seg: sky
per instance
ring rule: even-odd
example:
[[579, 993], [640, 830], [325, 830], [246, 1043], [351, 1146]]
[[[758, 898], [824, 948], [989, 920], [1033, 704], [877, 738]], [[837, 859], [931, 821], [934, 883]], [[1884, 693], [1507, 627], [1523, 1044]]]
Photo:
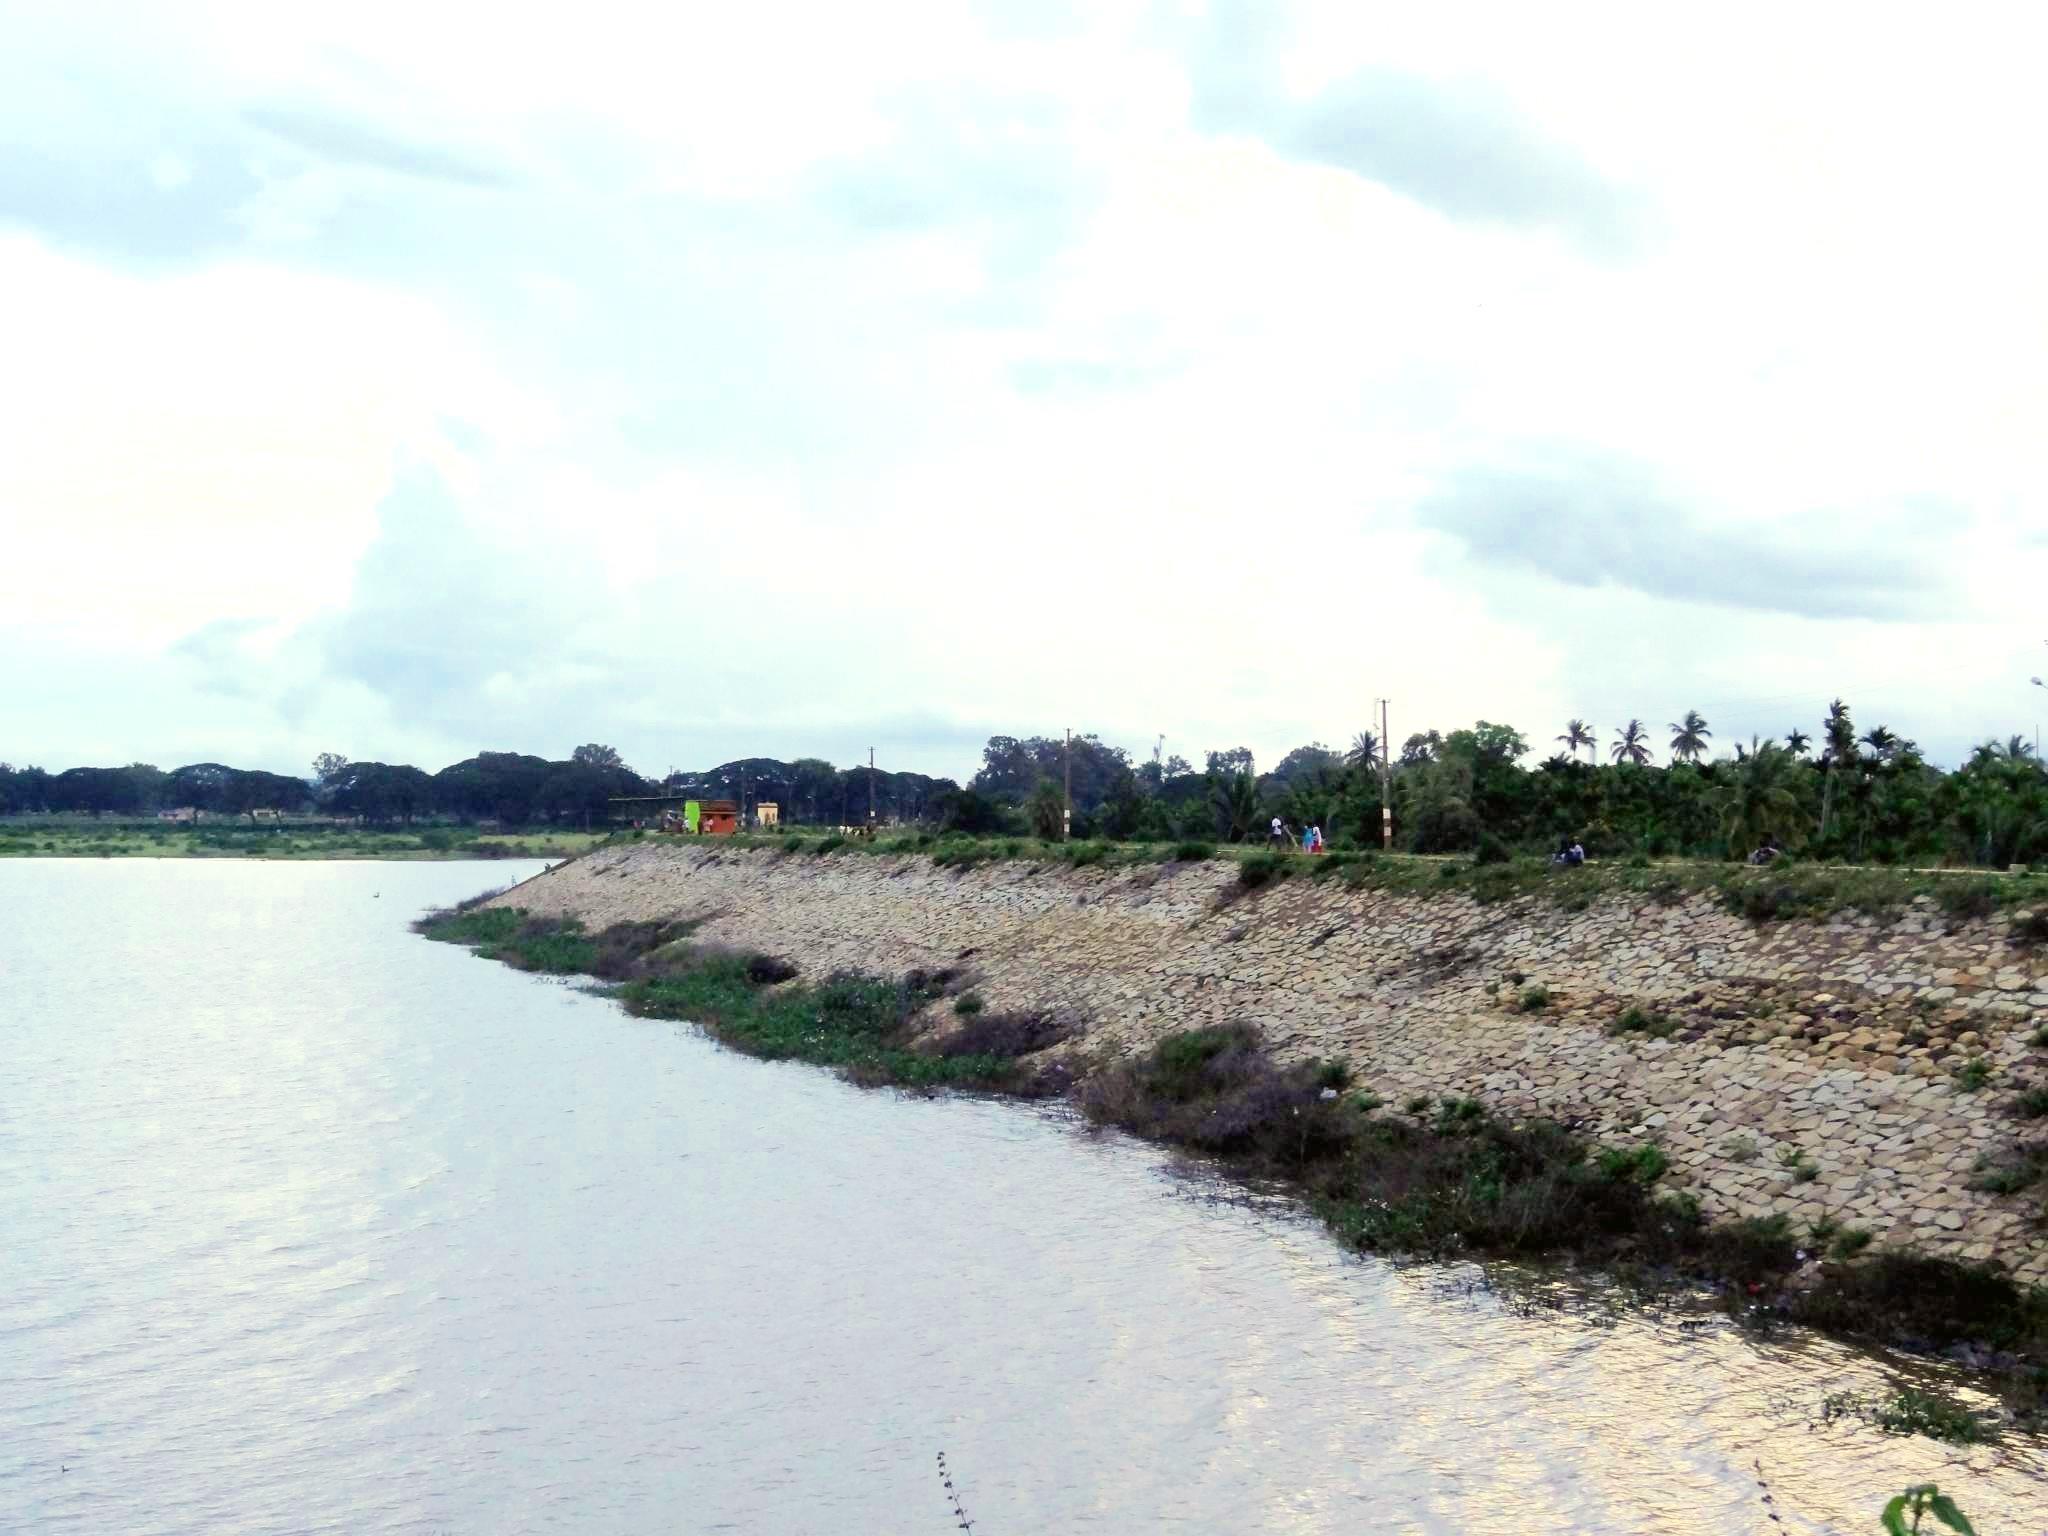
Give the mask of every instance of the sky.
[[1831, 696], [1948, 762], [2048, 715], [2048, 405], [2048, 202], [2037, 194], [2048, 101], [2035, 80], [2048, 14], [2030, 7], [1376, 7], [1236, 2], [524, 7], [0, 4], [0, 757], [21, 764], [216, 761], [302, 774], [316, 752], [437, 767], [485, 748], [556, 755], [601, 740], [643, 771], [800, 754], [967, 777], [987, 736], [1093, 732], [1138, 756], [1348, 742], [1387, 697], [1392, 735], [1501, 720], [1547, 752], [1573, 716], [1599, 732], [1705, 713], [1718, 746], [1817, 725]]

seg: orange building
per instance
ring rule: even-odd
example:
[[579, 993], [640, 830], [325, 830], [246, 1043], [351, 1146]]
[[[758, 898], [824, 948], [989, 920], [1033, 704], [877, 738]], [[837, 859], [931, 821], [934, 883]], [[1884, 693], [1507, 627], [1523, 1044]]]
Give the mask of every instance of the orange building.
[[737, 802], [728, 800], [704, 800], [700, 806], [698, 829], [701, 835], [718, 836], [732, 836], [739, 830], [739, 808]]

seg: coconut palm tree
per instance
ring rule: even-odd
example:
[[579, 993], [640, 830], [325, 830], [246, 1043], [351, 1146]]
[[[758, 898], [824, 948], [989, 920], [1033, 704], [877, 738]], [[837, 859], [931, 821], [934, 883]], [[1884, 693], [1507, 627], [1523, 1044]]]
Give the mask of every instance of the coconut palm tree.
[[1902, 741], [1884, 725], [1878, 725], [1868, 732], [1860, 739], [1862, 744], [1869, 748], [1874, 758], [1881, 763], [1888, 762], [1900, 752]]
[[1651, 756], [1646, 729], [1639, 719], [1632, 718], [1625, 727], [1617, 728], [1617, 738], [1610, 749], [1611, 759], [1617, 763], [1628, 761], [1640, 766], [1646, 764]]
[[1785, 735], [1785, 743], [1788, 753], [1795, 759], [1804, 758], [1810, 749], [1811, 737], [1806, 733], [1796, 728]]
[[1568, 754], [1574, 754], [1581, 746], [1588, 750], [1590, 761], [1597, 744], [1595, 735], [1582, 719], [1573, 718], [1568, 723], [1566, 732], [1555, 738], [1565, 746]]
[[1720, 795], [1723, 826], [1731, 856], [1738, 856], [1772, 838], [1791, 836], [1804, 828], [1807, 816], [1797, 784], [1800, 771], [1793, 753], [1775, 743], [1754, 737], [1746, 753], [1738, 749], [1736, 774]]
[[2037, 756], [2033, 746], [2024, 735], [2016, 733], [2010, 736], [2002, 746], [1994, 749], [2009, 762], [2020, 763], [2035, 761]]
[[1346, 761], [1352, 766], [1377, 771], [1380, 764], [1380, 743], [1376, 733], [1370, 730], [1358, 732], [1346, 756]]
[[1211, 790], [1211, 806], [1215, 813], [1218, 832], [1232, 842], [1243, 842], [1258, 819], [1258, 796], [1255, 779], [1249, 772], [1215, 774]]
[[1707, 721], [1695, 710], [1688, 710], [1682, 722], [1674, 722], [1669, 727], [1674, 733], [1671, 745], [1672, 757], [1694, 764], [1707, 752], [1707, 744], [1711, 734]]

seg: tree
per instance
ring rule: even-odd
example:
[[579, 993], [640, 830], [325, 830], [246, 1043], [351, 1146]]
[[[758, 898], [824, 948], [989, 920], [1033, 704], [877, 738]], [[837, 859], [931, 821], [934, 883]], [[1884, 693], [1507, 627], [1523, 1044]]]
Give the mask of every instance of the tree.
[[1791, 753], [1775, 743], [1753, 737], [1748, 751], [1740, 755], [1733, 781], [1721, 791], [1719, 802], [1730, 855], [1737, 858], [1771, 838], [1789, 837], [1804, 827], [1808, 817], [1798, 783], [1802, 770]]
[[1367, 730], [1356, 734], [1345, 758], [1348, 765], [1368, 771], [1377, 772], [1380, 767], [1380, 742], [1375, 732]]
[[1211, 751], [1206, 754], [1206, 770], [1210, 775], [1236, 773], [1253, 774], [1255, 770], [1253, 754], [1249, 748], [1240, 746], [1226, 751]]
[[373, 763], [349, 763], [332, 786], [332, 807], [339, 815], [358, 816], [371, 823], [407, 821], [430, 810], [435, 802], [438, 774], [434, 780], [414, 766]]
[[1434, 761], [1442, 750], [1443, 738], [1435, 729], [1424, 732], [1411, 734], [1404, 743], [1399, 762], [1406, 767]]
[[1590, 760], [1596, 744], [1595, 736], [1582, 719], [1573, 718], [1568, 723], [1566, 732], [1556, 738], [1565, 748], [1567, 755], [1573, 755], [1582, 747], [1588, 750]]
[[611, 746], [593, 743], [579, 746], [573, 750], [570, 761], [581, 766], [602, 769], [623, 769], [625, 765], [620, 754]]
[[1682, 722], [1673, 722], [1669, 727], [1674, 733], [1671, 744], [1673, 758], [1695, 764], [1706, 752], [1711, 733], [1707, 721], [1695, 710], [1688, 710]]
[[348, 765], [348, 759], [339, 753], [324, 752], [316, 755], [312, 763], [313, 775], [317, 785], [324, 787], [336, 779]]
[[1808, 734], [1796, 728], [1785, 735], [1785, 744], [1788, 751], [1794, 758], [1804, 758], [1810, 749], [1811, 739]]
[[941, 830], [976, 835], [992, 833], [1002, 830], [1002, 811], [995, 801], [973, 789], [949, 786], [933, 795], [933, 805], [937, 812]]
[[1838, 696], [1831, 702], [1823, 722], [1823, 741], [1822, 762], [1825, 774], [1821, 820], [1821, 834], [1825, 836], [1831, 824], [1832, 805], [1837, 777], [1841, 766], [1855, 758], [1856, 736], [1850, 711]]
[[1249, 835], [1259, 816], [1258, 797], [1255, 779], [1248, 770], [1234, 772], [1213, 770], [1210, 775], [1210, 805], [1215, 817], [1217, 833], [1232, 842], [1241, 842]]
[[1064, 829], [1065, 802], [1060, 785], [1049, 778], [1041, 778], [1027, 800], [1025, 809], [1035, 834], [1042, 839], [1055, 840], [1060, 838]]
[[1880, 762], [1888, 762], [1901, 750], [1902, 740], [1882, 724], [1875, 727], [1861, 738], [1862, 744], [1869, 747], [1873, 756]]
[[1617, 728], [1617, 737], [1610, 749], [1610, 757], [1615, 763], [1628, 762], [1640, 766], [1648, 764], [1651, 754], [1647, 741], [1647, 731], [1639, 719], [1631, 718], [1625, 727]]

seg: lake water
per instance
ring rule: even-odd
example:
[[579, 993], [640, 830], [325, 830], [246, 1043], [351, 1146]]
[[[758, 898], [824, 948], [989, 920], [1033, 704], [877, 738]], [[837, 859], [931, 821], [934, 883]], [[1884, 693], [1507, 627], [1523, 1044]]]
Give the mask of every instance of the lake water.
[[0, 1531], [45, 1533], [943, 1533], [955, 1527], [934, 1463], [942, 1449], [980, 1536], [1077, 1532], [1766, 1532], [1751, 1461], [1761, 1457], [1787, 1530], [1872, 1532], [1884, 1496], [1925, 1478], [1956, 1490], [1985, 1534], [2048, 1530], [2039, 1444], [1961, 1451], [1816, 1420], [1827, 1391], [1885, 1385], [1878, 1361], [1818, 1340], [1762, 1347], [1719, 1326], [1546, 1310], [1473, 1285], [1474, 1271], [1347, 1260], [1308, 1222], [1207, 1197], [1152, 1150], [1013, 1105], [857, 1091], [812, 1068], [756, 1063], [582, 992], [411, 937], [410, 918], [531, 866], [118, 860], [0, 863]]

